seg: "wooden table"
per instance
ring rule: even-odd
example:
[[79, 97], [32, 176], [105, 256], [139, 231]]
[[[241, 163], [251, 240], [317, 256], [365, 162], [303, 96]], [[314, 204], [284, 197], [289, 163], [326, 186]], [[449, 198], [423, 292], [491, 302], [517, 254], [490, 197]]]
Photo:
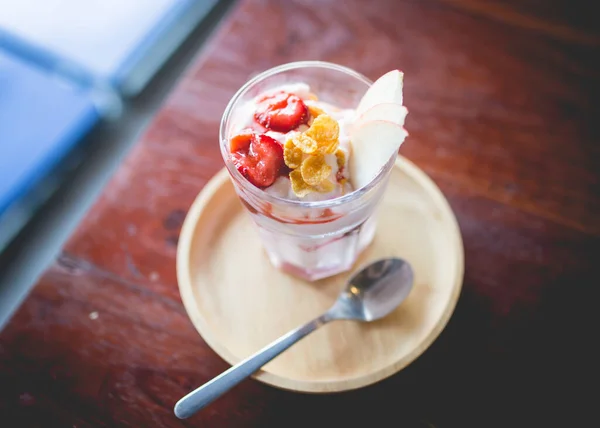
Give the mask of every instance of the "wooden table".
[[[599, 72], [594, 63], [600, 56], [595, 14], [574, 2], [441, 0], [417, 1], [245, 1], [234, 9], [186, 75], [55, 262], [0, 336], [0, 427], [97, 426], [253, 426], [348, 425], [420, 427], [575, 426], [592, 421], [592, 394], [598, 361], [591, 348], [598, 338], [598, 311], [590, 295], [600, 284], [594, 271], [600, 248]], [[228, 99], [249, 76], [277, 64], [300, 59], [321, 59], [344, 64], [374, 78], [397, 66], [405, 71], [405, 101], [410, 111], [406, 126], [411, 134], [401, 151], [431, 176], [448, 197], [461, 225], [466, 251], [466, 276], [458, 307], [447, 328], [424, 355], [402, 372], [373, 386], [338, 395], [304, 395], [281, 391], [249, 380], [192, 419], [178, 422], [171, 409], [178, 398], [228, 367], [195, 332], [181, 304], [175, 276], [175, 253], [181, 223], [197, 192], [223, 166], [217, 142], [219, 120]]]

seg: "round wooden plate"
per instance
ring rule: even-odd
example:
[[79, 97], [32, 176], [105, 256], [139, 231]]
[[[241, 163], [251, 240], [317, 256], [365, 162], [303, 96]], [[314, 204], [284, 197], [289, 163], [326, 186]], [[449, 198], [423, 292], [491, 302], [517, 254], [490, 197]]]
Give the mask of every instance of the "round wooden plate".
[[[437, 186], [418, 167], [400, 156], [391, 173], [389, 185], [379, 210], [377, 231], [373, 244], [359, 257], [354, 270], [374, 259], [392, 256], [402, 257], [412, 264], [415, 274], [415, 285], [406, 301], [388, 317], [373, 323], [338, 321], [327, 324], [298, 343], [268, 364], [253, 377], [274, 386], [290, 390], [319, 393], [349, 390], [372, 384], [399, 371], [424, 352], [444, 328], [453, 311], [461, 289], [464, 264], [462, 240], [453, 212]], [[331, 306], [351, 272], [310, 284], [273, 268], [263, 251], [252, 221], [239, 201], [225, 168], [203, 188], [187, 214], [179, 240], [177, 258], [177, 276], [183, 303], [194, 325], [209, 346], [232, 365], [254, 353], [281, 335], [321, 314]]]

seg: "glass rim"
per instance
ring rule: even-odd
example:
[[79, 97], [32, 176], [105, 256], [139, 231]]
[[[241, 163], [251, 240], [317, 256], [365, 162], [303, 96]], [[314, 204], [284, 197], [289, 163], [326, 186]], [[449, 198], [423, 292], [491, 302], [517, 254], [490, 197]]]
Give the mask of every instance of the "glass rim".
[[246, 191], [257, 198], [275, 205], [286, 205], [301, 208], [329, 208], [339, 206], [356, 200], [366, 194], [381, 182], [395, 161], [397, 154], [390, 159], [379, 171], [375, 177], [368, 184], [345, 195], [336, 198], [319, 201], [296, 201], [272, 195], [250, 183], [228, 160], [229, 153], [226, 142], [228, 141], [225, 135], [226, 127], [237, 101], [255, 84], [273, 75], [286, 71], [303, 68], [323, 68], [338, 71], [354, 77], [371, 87], [373, 82], [365, 76], [350, 68], [338, 64], [322, 61], [298, 61], [283, 64], [266, 70], [254, 76], [238, 89], [225, 108], [221, 121], [219, 135], [219, 143], [221, 152], [225, 165], [231, 176]]

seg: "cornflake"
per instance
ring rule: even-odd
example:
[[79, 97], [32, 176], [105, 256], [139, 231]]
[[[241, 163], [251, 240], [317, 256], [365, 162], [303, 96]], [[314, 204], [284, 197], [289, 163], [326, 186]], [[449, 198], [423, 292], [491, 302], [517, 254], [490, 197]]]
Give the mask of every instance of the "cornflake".
[[338, 122], [327, 114], [322, 114], [314, 119], [309, 129], [303, 134], [314, 139], [318, 144], [319, 150], [328, 153], [333, 153], [337, 149], [339, 134], [339, 126]]
[[292, 140], [293, 144], [300, 149], [303, 153], [310, 154], [316, 152], [319, 146], [317, 141], [304, 133], [302, 133], [293, 137]]
[[287, 140], [284, 146], [284, 161], [287, 166], [292, 169], [299, 168], [302, 162], [303, 154], [302, 150], [295, 146], [294, 142], [290, 139], [291, 140]]
[[289, 175], [293, 193], [299, 197], [303, 197], [313, 192], [328, 193], [335, 189], [336, 184], [327, 178], [332, 174], [332, 168], [325, 160], [325, 155], [335, 153], [338, 170], [345, 166], [346, 156], [344, 151], [338, 150], [339, 140], [339, 123], [317, 106], [307, 106], [313, 119], [309, 128], [305, 131], [296, 134], [284, 144], [284, 162], [292, 170]]
[[313, 105], [307, 105], [307, 108], [310, 114], [313, 118], [313, 119], [323, 114], [325, 114], [325, 111], [320, 108]]
[[318, 185], [313, 187], [317, 192], [324, 193], [328, 193], [334, 190], [335, 188], [335, 184], [331, 181], [327, 179], [326, 179]]
[[296, 170], [291, 171], [289, 175], [292, 189], [295, 195], [299, 197], [303, 197], [314, 191], [312, 187], [303, 181], [302, 175], [299, 169], [294, 169]]
[[331, 173], [332, 169], [326, 162], [323, 154], [316, 154], [318, 155], [311, 156], [305, 159], [302, 163], [300, 169], [303, 180], [308, 184], [312, 186], [316, 186], [323, 182]]
[[346, 156], [344, 151], [340, 149], [338, 149], [335, 153], [338, 169], [342, 169], [345, 165], [346, 161]]

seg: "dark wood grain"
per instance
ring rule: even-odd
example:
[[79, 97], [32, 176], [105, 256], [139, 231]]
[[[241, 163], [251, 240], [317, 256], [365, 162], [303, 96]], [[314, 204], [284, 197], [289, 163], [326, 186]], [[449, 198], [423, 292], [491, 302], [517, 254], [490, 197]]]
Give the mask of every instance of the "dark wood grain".
[[[600, 107], [600, 33], [589, 2], [436, 0], [422, 1], [245, 1], [239, 4], [186, 75], [62, 252], [0, 337], [0, 427], [87, 426], [252, 426], [348, 425], [427, 427], [591, 426], [597, 418], [593, 411], [598, 357], [592, 350], [598, 336], [598, 309], [591, 295], [600, 284], [595, 270], [600, 252]], [[410, 136], [401, 151], [433, 177], [447, 196], [459, 220], [466, 248], [466, 272], [463, 291], [453, 319], [432, 347], [406, 370], [376, 385], [344, 394], [313, 396], [280, 391], [249, 380], [194, 418], [179, 422], [171, 412], [176, 399], [228, 367], [196, 334], [181, 305], [175, 277], [175, 255], [180, 225], [195, 195], [222, 165], [217, 143], [218, 123], [228, 99], [249, 76], [277, 64], [300, 59], [322, 59], [347, 65], [373, 78], [395, 67], [405, 70], [405, 102], [410, 112], [406, 123]]]

